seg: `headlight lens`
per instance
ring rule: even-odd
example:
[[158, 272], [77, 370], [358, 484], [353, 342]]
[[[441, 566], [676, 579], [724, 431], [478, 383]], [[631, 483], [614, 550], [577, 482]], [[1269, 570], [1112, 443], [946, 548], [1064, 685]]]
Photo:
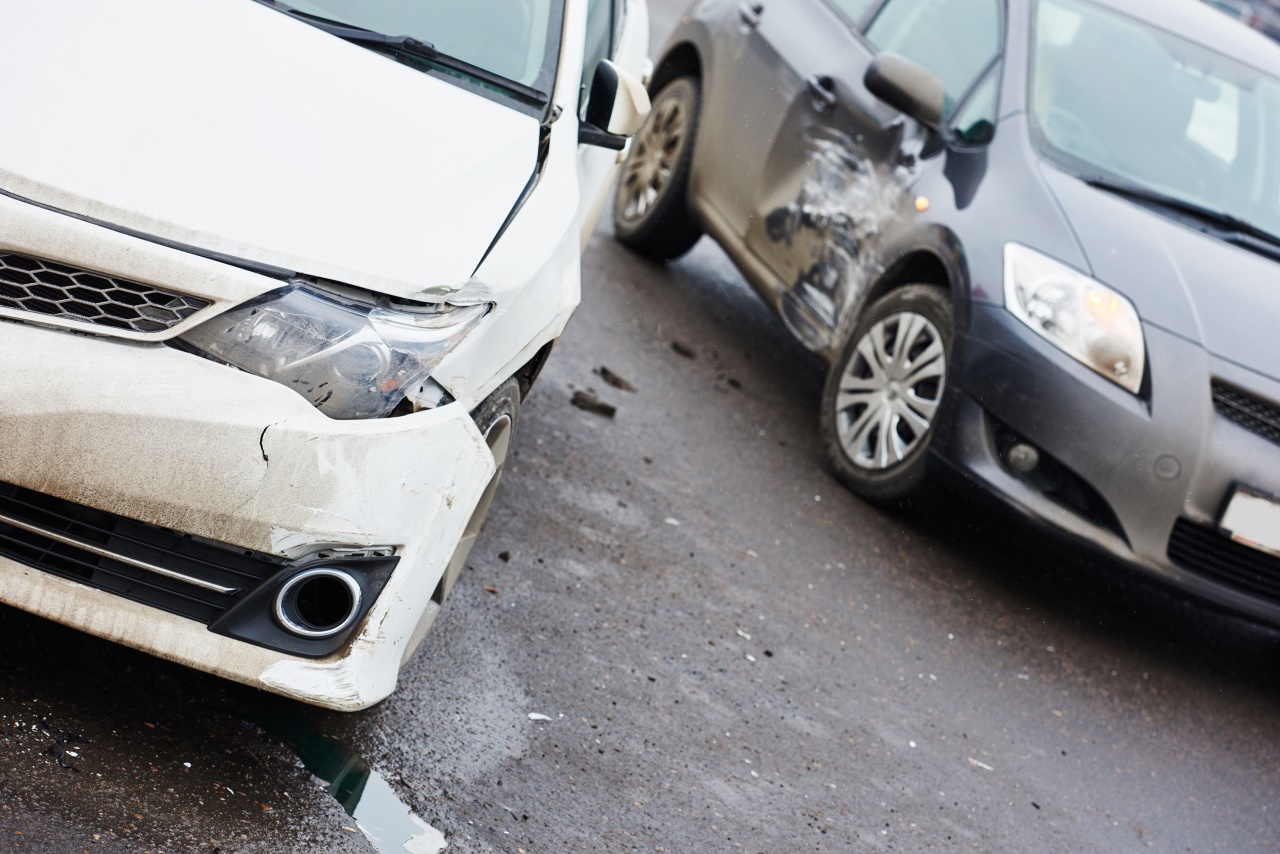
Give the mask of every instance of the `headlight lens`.
[[1130, 301], [1115, 291], [1049, 257], [1017, 244], [1009, 243], [1005, 250], [1005, 299], [1007, 308], [1037, 333], [1098, 373], [1133, 393], [1139, 393], [1145, 370], [1145, 342], [1138, 314]]
[[422, 382], [489, 310], [489, 304], [464, 306], [448, 305], [394, 306], [385, 297], [374, 303], [298, 282], [221, 314], [181, 336], [183, 341], [217, 359], [292, 388], [327, 415], [337, 419], [375, 418], [390, 414], [413, 384]]

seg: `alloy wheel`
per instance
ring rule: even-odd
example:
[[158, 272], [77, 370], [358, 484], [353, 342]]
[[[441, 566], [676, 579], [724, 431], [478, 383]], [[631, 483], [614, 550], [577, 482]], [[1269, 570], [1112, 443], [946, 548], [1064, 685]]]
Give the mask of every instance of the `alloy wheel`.
[[674, 91], [657, 103], [649, 120], [632, 141], [632, 148], [625, 166], [619, 189], [622, 200], [620, 212], [623, 219], [632, 222], [642, 219], [652, 208], [670, 182], [682, 148], [687, 140], [691, 126], [692, 110], [680, 91]]

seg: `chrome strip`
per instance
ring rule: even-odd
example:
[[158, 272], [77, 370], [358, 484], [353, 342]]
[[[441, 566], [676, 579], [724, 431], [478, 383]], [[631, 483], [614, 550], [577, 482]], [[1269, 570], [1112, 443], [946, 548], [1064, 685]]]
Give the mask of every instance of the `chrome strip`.
[[239, 588], [223, 586], [179, 573], [122, 555], [118, 554], [89, 543], [44, 529], [10, 516], [0, 513], [0, 522], [34, 534], [48, 538], [58, 543], [85, 550], [95, 555], [129, 565], [136, 568], [208, 590], [227, 595], [232, 595], [239, 592]]

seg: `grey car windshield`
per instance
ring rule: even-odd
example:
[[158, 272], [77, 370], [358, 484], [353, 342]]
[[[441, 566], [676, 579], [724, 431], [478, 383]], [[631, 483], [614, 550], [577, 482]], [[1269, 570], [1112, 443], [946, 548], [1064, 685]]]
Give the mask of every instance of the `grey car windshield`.
[[1237, 218], [1274, 234], [1280, 234], [1280, 81], [1253, 68], [1157, 28], [1079, 0], [1040, 0], [1037, 8], [1031, 110], [1041, 144], [1081, 174], [1133, 184]]
[[439, 51], [517, 83], [549, 92], [560, 35], [552, 29], [559, 22], [562, 0], [428, 0], [288, 0], [278, 5], [334, 21], [392, 36], [409, 36], [434, 45]]

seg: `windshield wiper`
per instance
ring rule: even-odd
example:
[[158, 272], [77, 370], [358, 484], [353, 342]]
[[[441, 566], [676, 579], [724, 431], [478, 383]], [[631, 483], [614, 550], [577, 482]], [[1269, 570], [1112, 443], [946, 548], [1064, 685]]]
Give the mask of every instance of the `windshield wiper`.
[[1135, 201], [1156, 205], [1190, 217], [1213, 227], [1220, 237], [1243, 247], [1280, 259], [1280, 236], [1251, 224], [1233, 215], [1145, 188], [1100, 177], [1084, 178], [1086, 184]]
[[549, 97], [543, 92], [439, 51], [433, 44], [410, 36], [391, 36], [292, 8], [275, 0], [256, 0], [262, 4], [349, 42], [380, 51], [403, 55], [428, 62], [440, 67], [466, 75], [491, 86], [499, 88], [520, 100], [539, 106], [546, 106]]

